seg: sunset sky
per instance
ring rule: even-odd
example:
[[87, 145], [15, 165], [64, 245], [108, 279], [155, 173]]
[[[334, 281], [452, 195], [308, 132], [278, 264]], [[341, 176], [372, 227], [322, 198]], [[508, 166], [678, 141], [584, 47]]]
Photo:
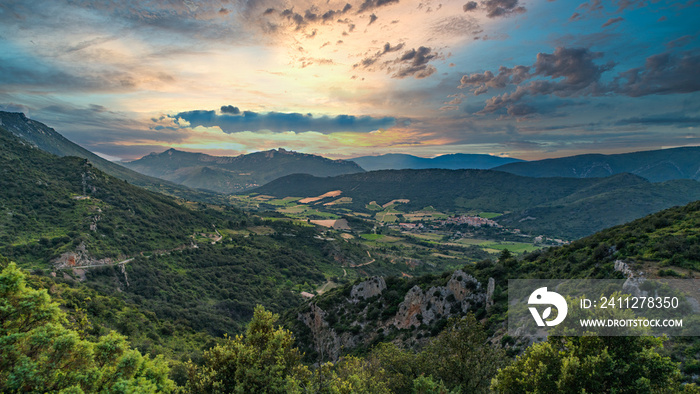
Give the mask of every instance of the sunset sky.
[[336, 158], [401, 152], [430, 157], [446, 153], [483, 153], [533, 159], [592, 152], [612, 153], [700, 144], [700, 2], [696, 0], [607, 1], [531, 0], [426, 1], [388, 0], [333, 1], [219, 0], [88, 1], [84, 0], [18, 1], [0, 1], [0, 110], [25, 112], [30, 118], [44, 122], [73, 141], [107, 158], [129, 160], [171, 148], [222, 155], [234, 155], [279, 147]]

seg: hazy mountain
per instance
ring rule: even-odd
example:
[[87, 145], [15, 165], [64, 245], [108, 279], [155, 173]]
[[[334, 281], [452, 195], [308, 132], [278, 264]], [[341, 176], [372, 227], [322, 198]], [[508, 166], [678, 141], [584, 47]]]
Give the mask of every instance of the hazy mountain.
[[623, 223], [662, 209], [700, 199], [700, 182], [692, 180], [677, 180], [661, 183], [652, 183], [636, 175], [620, 174], [605, 178], [530, 178], [492, 170], [385, 170], [327, 178], [320, 178], [307, 175], [292, 175], [274, 181], [253, 191], [258, 193], [280, 197], [315, 197], [330, 191], [340, 190], [343, 197], [352, 197], [352, 203], [344, 205], [358, 212], [370, 212], [365, 206], [372, 201], [383, 204], [396, 199], [406, 199], [410, 201], [397, 207], [405, 213], [429, 206], [445, 212], [467, 211], [480, 211], [513, 212], [498, 219], [510, 227], [525, 229], [529, 232], [572, 238], [577, 238], [611, 226]]
[[426, 158], [405, 154], [388, 154], [376, 156], [366, 156], [350, 159], [368, 171], [391, 169], [428, 169], [432, 168], [447, 169], [488, 169], [510, 163], [523, 161], [519, 159], [480, 154], [463, 154], [459, 153], [442, 155], [434, 158]]
[[58, 156], [75, 156], [89, 160], [95, 167], [108, 174], [136, 185], [155, 191], [192, 200], [206, 200], [214, 197], [201, 192], [163, 180], [144, 175], [107, 160], [83, 148], [67, 139], [53, 129], [42, 123], [28, 118], [22, 113], [0, 112], [0, 125], [10, 132], [42, 150]]
[[298, 173], [309, 174], [322, 177], [352, 173], [363, 172], [362, 168], [353, 162], [327, 159], [319, 156], [288, 151], [280, 149], [254, 153], [232, 157], [213, 156], [201, 153], [187, 152], [171, 149], [159, 154], [153, 153], [131, 162], [123, 163], [127, 167], [144, 174], [169, 180], [183, 185], [226, 193], [237, 192], [261, 185], [283, 176]]
[[534, 177], [573, 177], [582, 178], [603, 177], [626, 172], [638, 175], [647, 179], [652, 182], [661, 182], [676, 179], [691, 179], [700, 180], [700, 147], [683, 147], [677, 148], [608, 155], [598, 154], [589, 154], [553, 159], [505, 164], [493, 169], [519, 175]]

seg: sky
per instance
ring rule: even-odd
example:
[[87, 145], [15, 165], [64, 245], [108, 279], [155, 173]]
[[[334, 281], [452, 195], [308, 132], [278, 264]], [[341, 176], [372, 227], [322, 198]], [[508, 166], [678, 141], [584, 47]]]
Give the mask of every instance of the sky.
[[700, 1], [696, 0], [552, 0], [409, 1], [405, 0], [282, 1], [278, 0], [180, 0], [120, 1], [56, 0], [47, 1], [3, 0], [0, 4], [0, 110], [21, 112], [50, 126], [74, 142], [110, 160], [131, 160], [170, 148], [231, 156], [279, 147], [338, 159], [398, 152], [427, 157], [450, 153], [477, 153], [533, 159], [588, 153], [612, 153], [700, 145]]

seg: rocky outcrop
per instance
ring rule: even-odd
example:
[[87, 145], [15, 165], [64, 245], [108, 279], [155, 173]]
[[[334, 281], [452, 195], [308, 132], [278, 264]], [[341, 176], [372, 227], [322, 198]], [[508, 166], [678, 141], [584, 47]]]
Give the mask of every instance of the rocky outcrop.
[[383, 277], [375, 276], [352, 287], [350, 295], [351, 302], [356, 303], [362, 300], [370, 298], [381, 294], [386, 288], [386, 283]]
[[[443, 286], [432, 286], [425, 290], [416, 284], [403, 295], [403, 300], [397, 306], [396, 287], [388, 293], [386, 281], [381, 277], [372, 277], [351, 287], [345, 298], [341, 297], [331, 304], [326, 300], [316, 301], [319, 297], [315, 297], [309, 303], [307, 308], [297, 316], [298, 321], [310, 329], [312, 337], [312, 348], [319, 356], [319, 361], [337, 360], [343, 353], [360, 345], [370, 345], [378, 335], [390, 335], [397, 330], [415, 328], [412, 334], [403, 334], [401, 341], [421, 341], [417, 338], [426, 338], [440, 320], [462, 315], [469, 311], [488, 306], [489, 299], [492, 303], [495, 282], [491, 278], [488, 290], [472, 276], [461, 270], [456, 270]], [[322, 310], [318, 303], [322, 303], [327, 310]], [[397, 311], [387, 316], [389, 310]]]
[[614, 269], [617, 271], [621, 272], [624, 276], [628, 278], [632, 278], [634, 275], [628, 264], [621, 260], [616, 260], [614, 263]]
[[635, 274], [629, 264], [621, 260], [616, 260], [614, 263], [614, 269], [622, 273], [627, 279], [622, 287], [622, 291], [638, 297], [645, 297], [649, 295], [647, 291], [642, 290], [640, 286], [646, 279], [643, 271], [640, 271]]
[[453, 274], [446, 286], [431, 287], [424, 292], [419, 286], [415, 286], [408, 291], [399, 307], [393, 323], [395, 327], [401, 329], [413, 327], [418, 327], [422, 324], [429, 324], [435, 320], [454, 314], [466, 312], [476, 305], [483, 305], [487, 299], [481, 285], [475, 278], [461, 270], [457, 270]]
[[298, 319], [311, 330], [312, 334], [314, 350], [319, 354], [319, 361], [326, 361], [330, 360], [335, 361], [339, 359], [341, 350], [346, 347], [350, 348], [356, 345], [356, 341], [352, 335], [348, 333], [338, 335], [334, 329], [330, 327], [325, 318], [327, 313], [315, 304], [309, 303], [310, 308], [308, 312], [299, 314]]
[[82, 243], [72, 252], [66, 252], [62, 254], [51, 263], [58, 269], [97, 265], [107, 265], [115, 263], [111, 258], [96, 259], [90, 256], [84, 243]]
[[495, 289], [495, 279], [493, 278], [489, 278], [487, 287], [486, 300], [486, 305], [487, 309], [489, 309], [493, 306], [494, 302], [493, 297]]

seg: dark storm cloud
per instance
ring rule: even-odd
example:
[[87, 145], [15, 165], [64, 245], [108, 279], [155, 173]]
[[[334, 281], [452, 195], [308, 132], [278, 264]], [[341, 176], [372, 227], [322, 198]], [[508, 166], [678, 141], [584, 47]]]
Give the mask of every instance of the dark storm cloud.
[[210, 127], [217, 126], [227, 133], [233, 133], [247, 131], [269, 130], [275, 132], [298, 131], [296, 132], [314, 131], [328, 133], [344, 131], [367, 132], [394, 126], [396, 122], [396, 118], [390, 117], [377, 118], [368, 116], [339, 115], [334, 117], [326, 116], [315, 117], [310, 114], [273, 112], [263, 113], [248, 111], [243, 111], [242, 115], [232, 115], [224, 113], [218, 116], [215, 111], [203, 110], [183, 112], [170, 116], [174, 119], [180, 118], [190, 123], [191, 127], [201, 126]]
[[615, 18], [611, 18], [602, 25], [602, 27], [606, 27], [616, 23], [620, 22], [624, 20], [625, 19], [621, 17], [617, 17]]
[[241, 112], [239, 108], [231, 105], [221, 106], [220, 111], [222, 113], [231, 114], [235, 115], [239, 115]]

